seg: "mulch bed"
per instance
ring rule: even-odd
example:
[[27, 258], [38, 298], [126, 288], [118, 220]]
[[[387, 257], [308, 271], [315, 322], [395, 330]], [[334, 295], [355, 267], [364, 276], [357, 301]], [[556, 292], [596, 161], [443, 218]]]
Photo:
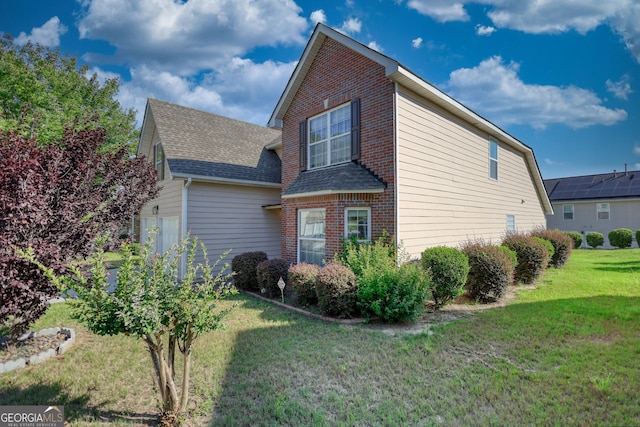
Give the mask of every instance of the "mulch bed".
[[56, 333], [58, 334], [33, 337], [27, 339], [23, 341], [19, 341], [15, 346], [7, 346], [7, 337], [0, 338], [0, 363], [21, 358], [27, 359], [32, 356], [46, 351], [50, 349], [56, 350], [61, 343], [68, 339], [67, 335], [60, 333]]

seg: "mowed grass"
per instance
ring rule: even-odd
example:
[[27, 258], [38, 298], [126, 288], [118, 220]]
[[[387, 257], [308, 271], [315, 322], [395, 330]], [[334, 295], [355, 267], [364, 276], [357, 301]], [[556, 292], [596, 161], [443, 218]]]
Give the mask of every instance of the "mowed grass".
[[[316, 321], [244, 295], [235, 298], [241, 305], [227, 319], [228, 329], [206, 335], [196, 344], [188, 424], [219, 426], [402, 426], [521, 425], [640, 426], [640, 249], [608, 251], [576, 250], [565, 268], [547, 271], [535, 290], [521, 290], [515, 301], [505, 307], [488, 310], [436, 328], [435, 333], [393, 337], [358, 327], [348, 327]], [[99, 337], [88, 333], [70, 318], [66, 304], [54, 305], [35, 328], [59, 324], [75, 326], [79, 340], [71, 351], [44, 364], [0, 375], [0, 405], [63, 404], [68, 421], [73, 425], [141, 425], [154, 423], [157, 404], [149, 358], [141, 342], [131, 337]]]

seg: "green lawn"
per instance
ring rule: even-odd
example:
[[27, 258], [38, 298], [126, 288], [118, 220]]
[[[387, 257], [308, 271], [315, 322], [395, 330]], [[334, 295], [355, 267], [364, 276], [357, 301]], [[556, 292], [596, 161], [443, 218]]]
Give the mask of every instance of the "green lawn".
[[[437, 328], [434, 335], [393, 337], [361, 328], [349, 328], [310, 319], [247, 296], [237, 296], [242, 305], [229, 316], [228, 329], [205, 336], [197, 345], [194, 357], [190, 424], [273, 426], [281, 425], [341, 426], [521, 425], [640, 426], [640, 249], [610, 251], [576, 250], [564, 269], [547, 271], [536, 290], [522, 290], [514, 302], [503, 308], [492, 309]], [[43, 364], [0, 376], [0, 405], [63, 404], [71, 425], [141, 425], [152, 421], [158, 405], [152, 388], [151, 364], [142, 344], [131, 337], [100, 337], [89, 334], [68, 317], [68, 307], [63, 304], [55, 305], [35, 328], [60, 324], [76, 326], [79, 341], [69, 353]]]

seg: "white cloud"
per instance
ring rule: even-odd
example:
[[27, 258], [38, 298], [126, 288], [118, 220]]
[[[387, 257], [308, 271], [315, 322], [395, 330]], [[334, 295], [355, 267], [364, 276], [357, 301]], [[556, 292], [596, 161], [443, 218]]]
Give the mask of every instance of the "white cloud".
[[319, 10], [313, 11], [310, 16], [310, 21], [311, 21], [313, 25], [315, 25], [319, 23], [326, 23], [327, 19], [326, 15], [324, 10], [320, 9]]
[[[86, 12], [78, 25], [81, 38], [102, 39], [116, 47], [115, 59], [128, 64], [157, 67], [182, 75], [192, 74], [204, 69], [212, 69], [235, 56], [241, 56], [257, 46], [272, 46], [305, 43], [308, 21], [299, 14], [303, 11], [293, 0], [221, 0], [213, 2], [206, 0], [191, 0], [187, 2], [178, 2], [171, 0], [152, 0], [137, 2], [126, 0], [94, 0], [85, 2]], [[97, 55], [88, 55], [84, 58], [89, 62], [98, 62], [103, 59]]]
[[545, 158], [544, 161], [546, 165], [551, 166], [565, 166], [565, 163], [556, 161], [549, 158]]
[[636, 60], [640, 61], [640, 3], [636, 0], [487, 0], [409, 0], [406, 5], [421, 14], [428, 16], [439, 22], [460, 21], [468, 21], [470, 18], [465, 8], [467, 4], [481, 4], [487, 7], [487, 15], [498, 29], [505, 28], [535, 34], [555, 34], [574, 30], [583, 35], [601, 25], [609, 25], [620, 37]]
[[450, 94], [463, 103], [499, 125], [529, 125], [538, 129], [543, 129], [552, 124], [564, 124], [572, 128], [582, 128], [595, 125], [612, 125], [627, 118], [625, 110], [608, 108], [602, 105], [602, 101], [591, 91], [573, 86], [563, 87], [527, 84], [518, 77], [519, 65], [515, 63], [505, 65], [501, 57], [495, 56], [483, 61], [477, 67], [459, 69], [452, 72], [448, 84]]
[[62, 24], [57, 16], [54, 16], [47, 21], [43, 26], [34, 28], [32, 30], [30, 35], [22, 32], [15, 38], [15, 43], [18, 45], [23, 45], [30, 41], [35, 44], [51, 47], [58, 47], [60, 44], [60, 36], [67, 32], [67, 27]]
[[421, 14], [428, 16], [439, 22], [460, 21], [469, 21], [469, 16], [464, 8], [464, 4], [468, 2], [468, 1], [432, 0], [409, 0], [407, 4], [408, 7], [415, 10]]
[[640, 146], [636, 144], [633, 149], [633, 154], [637, 156], [640, 156]]
[[412, 46], [415, 48], [420, 48], [422, 45], [423, 41], [424, 40], [420, 37], [417, 38], [412, 40]]
[[361, 31], [362, 22], [357, 18], [349, 18], [348, 20], [344, 21], [341, 27], [337, 29], [339, 31], [345, 34], [353, 35]]
[[489, 36], [494, 32], [496, 31], [495, 27], [479, 25], [479, 24], [475, 26], [476, 32], [476, 34], [482, 36]]
[[615, 82], [608, 80], [605, 83], [607, 90], [608, 91], [613, 94], [616, 98], [624, 100], [628, 100], [628, 95], [633, 92], [631, 88], [630, 80], [630, 76], [625, 73], [619, 81]]
[[[131, 81], [121, 83], [117, 98], [121, 104], [136, 109], [138, 125], [141, 125], [147, 97], [151, 97], [261, 125], [265, 125], [297, 62], [283, 63], [268, 61], [261, 63], [255, 63], [251, 60], [235, 57], [227, 65], [199, 78], [180, 76], [167, 71], [159, 72], [144, 65], [130, 69]], [[103, 77], [111, 77], [103, 71], [91, 69]]]
[[383, 48], [375, 41], [370, 41], [367, 46], [372, 49], [374, 50], [382, 53], [383, 52]]

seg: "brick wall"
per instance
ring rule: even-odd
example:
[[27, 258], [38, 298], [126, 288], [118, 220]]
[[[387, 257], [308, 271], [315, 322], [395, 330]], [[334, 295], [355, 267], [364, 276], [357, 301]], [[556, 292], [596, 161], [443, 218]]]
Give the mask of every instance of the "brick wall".
[[[395, 237], [395, 179], [394, 122], [394, 84], [385, 76], [384, 67], [327, 37], [323, 43], [283, 119], [282, 168], [282, 184], [283, 192], [299, 175], [299, 123], [310, 117], [349, 101], [359, 98], [361, 103], [361, 163], [384, 181], [388, 188], [381, 194], [347, 194], [282, 200], [282, 257], [289, 262], [297, 261], [297, 233], [298, 209], [317, 208], [326, 208], [326, 238], [327, 258], [331, 258], [334, 252], [339, 249], [344, 233], [344, 211], [347, 206], [370, 206], [372, 219], [371, 230], [373, 238], [385, 230]], [[325, 99], [329, 103], [325, 109]]]

